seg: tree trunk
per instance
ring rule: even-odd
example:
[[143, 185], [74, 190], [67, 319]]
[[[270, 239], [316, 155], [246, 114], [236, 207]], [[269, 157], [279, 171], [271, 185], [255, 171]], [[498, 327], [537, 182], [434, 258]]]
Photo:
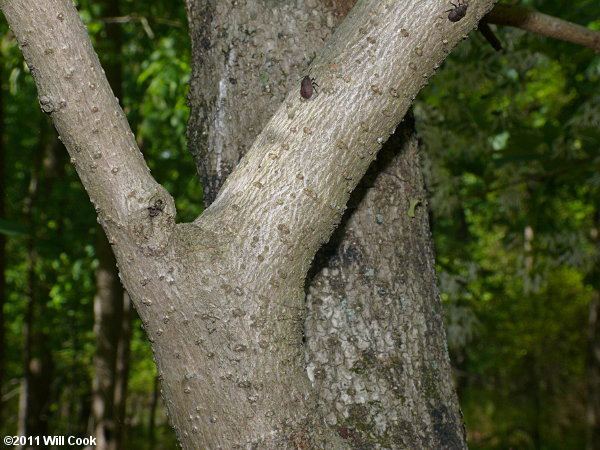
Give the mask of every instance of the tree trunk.
[[[351, 207], [331, 243], [320, 251], [312, 272], [317, 275], [310, 283], [308, 301], [309, 318], [305, 323], [308, 372], [319, 393], [319, 403], [328, 421], [354, 448], [373, 447], [386, 442], [417, 448], [459, 448], [465, 444], [462, 420], [452, 382], [435, 276], [433, 255], [413, 121], [409, 120], [382, 151], [383, 157], [371, 169], [349, 202]], [[189, 125], [190, 148], [205, 186], [205, 203], [210, 204], [225, 180], [284, 97], [286, 84], [306, 74], [307, 49], [319, 48], [346, 11], [308, 3], [280, 2], [275, 6], [255, 1], [248, 21], [248, 11], [220, 2], [187, 1], [192, 42], [192, 87], [190, 93], [191, 119]], [[285, 38], [278, 38], [281, 23], [286, 23]], [[236, 24], [222, 33], [218, 23]], [[408, 215], [412, 202], [416, 215]], [[252, 107], [253, 115], [242, 114]]]
[[116, 436], [120, 434], [118, 428], [123, 421], [117, 414], [118, 408], [115, 402], [115, 396], [117, 380], [117, 358], [119, 347], [122, 342], [123, 312], [123, 302], [124, 294], [123, 289], [115, 272], [116, 263], [110, 247], [103, 232], [99, 230], [96, 247], [99, 265], [96, 271], [96, 280], [97, 290], [94, 300], [94, 315], [95, 319], [94, 330], [96, 338], [96, 352], [94, 360], [95, 371], [92, 386], [92, 408], [94, 427], [94, 435], [97, 439], [97, 449], [110, 450], [119, 448]]
[[[108, 85], [73, 5], [67, 0], [0, 0], [0, 4], [34, 74], [43, 110], [50, 114], [94, 205], [118, 260], [121, 278], [140, 315], [153, 346], [166, 406], [183, 448], [348, 448], [349, 444], [324, 424], [305, 370], [303, 345], [304, 281], [314, 255], [340, 221], [349, 195], [408, 109], [413, 98], [456, 43], [493, 4], [490, 0], [469, 1], [469, 14], [461, 22], [450, 22], [437, 1], [386, 2], [361, 0], [315, 58], [309, 72], [319, 84], [319, 93], [309, 100], [299, 96], [298, 81], [240, 163], [229, 176], [212, 205], [193, 223], [174, 224], [175, 210], [173, 199], [151, 176], [122, 113]], [[214, 24], [226, 34], [225, 24]]]
[[597, 287], [593, 292], [589, 308], [588, 345], [588, 361], [587, 365], [588, 381], [587, 423], [586, 450], [596, 450], [600, 449], [600, 349], [600, 334], [598, 328], [598, 318], [600, 311], [600, 292]]
[[[27, 241], [27, 282], [25, 315], [23, 323], [23, 378], [20, 391], [18, 425], [18, 434], [24, 436], [39, 436], [48, 435], [48, 412], [51, 392], [48, 380], [52, 378], [53, 363], [50, 351], [47, 347], [47, 338], [42, 329], [42, 320], [45, 303], [48, 293], [43, 291], [38, 285], [36, 272], [37, 256], [35, 234], [31, 233]], [[39, 131], [38, 150], [35, 156], [27, 195], [24, 201], [24, 216], [30, 230], [36, 230], [35, 207], [39, 199], [42, 166], [42, 162], [49, 148], [47, 119], [41, 118]], [[18, 448], [25, 449], [40, 447], [26, 443]]]
[[155, 379], [153, 388], [152, 399], [150, 405], [149, 417], [148, 426], [148, 447], [150, 450], [154, 450], [156, 446], [156, 412], [159, 400], [159, 383], [158, 379]]
[[[95, 332], [96, 338], [95, 372], [92, 384], [92, 408], [94, 428], [94, 434], [97, 438], [96, 449], [101, 450], [116, 450], [121, 448], [125, 407], [125, 397], [127, 378], [127, 363], [122, 359], [129, 355], [130, 323], [131, 317], [128, 313], [129, 307], [125, 300], [125, 294], [119, 280], [114, 255], [103, 230], [97, 228], [96, 247], [99, 263], [96, 275], [98, 291], [94, 299]], [[120, 57], [122, 49], [121, 24], [109, 22], [106, 26], [106, 39], [101, 43], [107, 60], [104, 65], [107, 78], [117, 98], [122, 98], [122, 66]], [[102, 2], [104, 14], [109, 17], [121, 16], [117, 0], [106, 0]]]
[[350, 200], [350, 205], [357, 205], [356, 210], [350, 210], [330, 243], [318, 255], [315, 275], [309, 288], [306, 336], [309, 357], [308, 372], [318, 391], [327, 421], [349, 440], [353, 448], [396, 448], [451, 449], [466, 448], [466, 438], [449, 364], [441, 303], [436, 282], [433, 248], [428, 222], [428, 211], [418, 152], [419, 148], [413, 122], [410, 117], [399, 128], [393, 138], [389, 140]]
[[299, 89], [299, 80], [307, 74], [310, 61], [353, 5], [355, 0], [324, 2], [297, 2], [290, 0], [274, 2], [262, 0], [250, 2], [243, 6], [223, 0], [186, 0], [192, 48], [192, 74], [189, 93], [190, 117], [188, 125], [188, 147], [194, 158], [203, 187], [205, 206], [210, 206], [228, 176], [237, 165], [290, 90]]
[[132, 322], [134, 318], [134, 313], [129, 296], [126, 292], [123, 292], [122, 305], [122, 320], [120, 332], [120, 337], [118, 345], [116, 363], [116, 372], [114, 398], [114, 408], [116, 420], [116, 425], [114, 441], [117, 449], [125, 448], [125, 442], [127, 426], [126, 425], [126, 405], [128, 386], [130, 362], [130, 346], [132, 331]]

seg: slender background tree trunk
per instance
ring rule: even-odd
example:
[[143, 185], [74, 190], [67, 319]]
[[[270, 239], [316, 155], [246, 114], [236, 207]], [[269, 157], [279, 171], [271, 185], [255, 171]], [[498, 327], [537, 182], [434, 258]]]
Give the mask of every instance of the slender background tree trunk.
[[[38, 225], [35, 219], [34, 209], [40, 198], [46, 191], [40, 187], [43, 178], [44, 160], [53, 150], [53, 143], [49, 142], [48, 120], [43, 116], [39, 121], [39, 127], [38, 150], [35, 155], [28, 192], [24, 202], [24, 215], [31, 233], [27, 241], [27, 281], [25, 315], [23, 327], [24, 340], [23, 357], [23, 377], [19, 405], [18, 434], [26, 436], [39, 436], [48, 435], [48, 410], [51, 398], [51, 390], [48, 380], [52, 379], [53, 359], [40, 317], [43, 317], [48, 293], [46, 289], [39, 285], [35, 269], [37, 262], [37, 245], [35, 229]], [[22, 448], [37, 448], [26, 443]]]
[[[130, 323], [131, 319], [130, 308], [118, 276], [116, 261], [104, 231], [98, 226], [97, 231], [96, 248], [99, 264], [96, 274], [98, 292], [94, 298], [94, 307], [96, 346], [96, 353], [94, 361], [95, 370], [92, 386], [93, 395], [92, 404], [94, 434], [98, 439], [96, 449], [101, 450], [117, 450], [121, 448], [123, 435], [128, 365], [123, 359], [129, 356]], [[101, 45], [106, 75], [116, 97], [122, 99], [122, 65], [121, 61], [122, 41], [121, 24], [109, 21], [106, 25], [105, 38]], [[105, 17], [120, 17], [118, 0], [104, 0], [101, 4]]]
[[[125, 448], [127, 426], [126, 422], [128, 382], [129, 378], [130, 358], [131, 349], [130, 345], [132, 333], [132, 323], [135, 317], [135, 313], [132, 307], [130, 298], [127, 292], [123, 292], [122, 303], [122, 319], [119, 343], [117, 351], [115, 385], [114, 398], [116, 425], [114, 441], [117, 449]], [[116, 265], [114, 271], [116, 274]]]
[[154, 450], [156, 446], [156, 412], [159, 401], [159, 382], [157, 378], [154, 381], [152, 396], [150, 404], [148, 426], [148, 447], [150, 450]]
[[96, 352], [94, 360], [95, 371], [92, 386], [92, 409], [94, 421], [94, 435], [98, 438], [97, 449], [118, 449], [119, 428], [123, 421], [118, 415], [118, 407], [115, 402], [115, 397], [117, 382], [117, 360], [120, 344], [122, 340], [123, 314], [123, 304], [124, 292], [115, 270], [116, 262], [111, 249], [102, 230], [98, 230], [96, 247], [99, 264], [96, 274], [97, 293], [94, 298], [94, 313], [95, 321], [94, 330], [96, 338]]

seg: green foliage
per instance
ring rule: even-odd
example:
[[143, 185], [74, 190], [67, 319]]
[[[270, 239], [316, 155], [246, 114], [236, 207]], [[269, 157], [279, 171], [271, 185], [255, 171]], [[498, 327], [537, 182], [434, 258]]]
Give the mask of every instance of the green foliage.
[[[598, 149], [600, 145], [599, 56], [589, 49], [502, 27], [497, 32], [507, 51], [498, 54], [477, 34], [462, 44], [450, 57], [416, 104], [419, 127], [425, 146], [425, 164], [431, 198], [433, 226], [442, 295], [446, 305], [450, 350], [459, 375], [459, 391], [473, 448], [533, 448], [556, 449], [585, 447], [587, 387], [586, 373], [588, 309], [592, 291], [599, 289], [597, 273], [598, 247], [589, 234], [598, 226]], [[586, 25], [600, 14], [600, 5], [583, 1], [569, 3], [569, 8], [558, 9], [559, 2], [528, 2], [538, 10]]]
[[145, 153], [156, 155], [149, 163], [152, 170], [157, 178], [175, 197], [180, 221], [191, 221], [202, 211], [197, 206], [201, 204], [202, 194], [191, 159], [186, 152], [185, 134], [189, 111], [186, 104], [187, 90], [191, 71], [188, 52], [181, 54], [181, 41], [169, 36], [158, 41], [156, 49], [140, 67], [141, 71], [137, 77], [137, 84], [145, 90], [142, 101], [139, 106], [139, 117], [143, 118], [139, 125], [137, 137]]
[[[590, 289], [583, 286], [581, 274], [572, 269], [556, 269], [544, 287], [534, 294], [528, 295], [521, 291], [507, 293], [483, 304], [475, 305], [479, 319], [487, 324], [468, 348], [466, 369], [470, 379], [463, 392], [465, 414], [470, 419], [473, 433], [482, 433], [472, 448], [583, 448], [585, 400], [581, 387], [584, 371], [586, 341], [584, 333], [575, 331], [585, 329], [587, 304], [590, 298]], [[579, 380], [579, 390], [572, 382]]]

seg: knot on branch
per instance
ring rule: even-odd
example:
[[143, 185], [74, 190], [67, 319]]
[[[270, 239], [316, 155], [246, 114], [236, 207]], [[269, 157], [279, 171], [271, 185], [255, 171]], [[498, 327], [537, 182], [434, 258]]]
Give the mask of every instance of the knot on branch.
[[175, 226], [175, 219], [176, 212], [173, 199], [166, 190], [162, 187], [149, 196], [145, 195], [134, 195], [131, 199], [135, 201], [130, 204], [131, 212], [129, 217], [130, 229], [133, 234], [135, 244], [147, 254], [158, 254], [163, 252], [167, 245], [171, 234]]
[[65, 100], [58, 100], [51, 96], [43, 95], [39, 97], [39, 103], [41, 108], [44, 113], [50, 114], [63, 108], [67, 105]]

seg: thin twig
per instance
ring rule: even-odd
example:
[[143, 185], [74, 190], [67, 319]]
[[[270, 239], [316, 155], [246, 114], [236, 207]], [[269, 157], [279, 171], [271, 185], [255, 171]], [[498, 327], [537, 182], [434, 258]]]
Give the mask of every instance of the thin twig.
[[[119, 23], [140, 22], [146, 33], [152, 40], [155, 36], [150, 26], [149, 21], [146, 17], [134, 14], [130, 15], [114, 17], [107, 17], [100, 19], [106, 23]], [[163, 24], [179, 28], [183, 25], [178, 21], [160, 18], [155, 18], [151, 20], [158, 24]]]
[[566, 41], [591, 48], [600, 53], [600, 32], [595, 31], [582, 26], [551, 16], [538, 12], [529, 10], [519, 6], [499, 4], [494, 7], [494, 9], [484, 17], [484, 21], [492, 24], [513, 26], [519, 28], [557, 39]]

